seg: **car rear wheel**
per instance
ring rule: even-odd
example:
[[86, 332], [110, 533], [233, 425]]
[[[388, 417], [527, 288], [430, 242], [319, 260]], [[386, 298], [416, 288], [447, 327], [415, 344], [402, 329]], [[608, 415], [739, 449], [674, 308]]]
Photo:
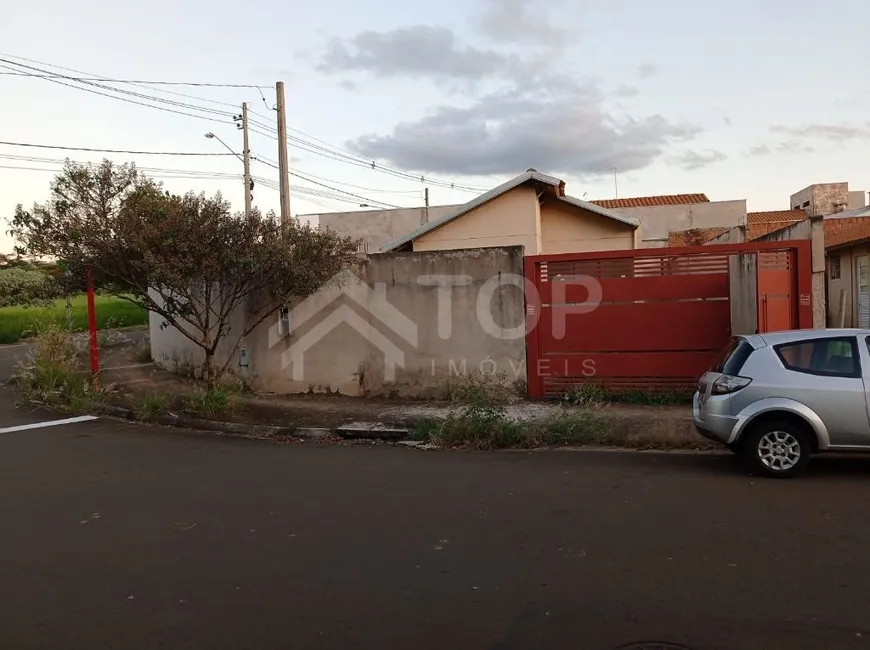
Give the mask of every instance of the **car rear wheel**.
[[742, 455], [751, 473], [777, 478], [790, 478], [800, 473], [809, 462], [811, 451], [810, 438], [805, 429], [791, 422], [783, 421], [767, 421], [755, 426], [743, 443]]

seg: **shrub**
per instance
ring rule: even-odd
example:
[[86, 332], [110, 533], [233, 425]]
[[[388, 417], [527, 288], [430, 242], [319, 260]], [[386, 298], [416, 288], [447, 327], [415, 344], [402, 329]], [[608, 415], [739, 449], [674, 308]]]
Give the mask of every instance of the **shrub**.
[[443, 395], [446, 400], [455, 403], [479, 403], [483, 401], [499, 403], [508, 401], [515, 396], [515, 391], [509, 386], [505, 372], [489, 374], [478, 371], [474, 371], [470, 373], [463, 373], [447, 379], [444, 385]]
[[561, 412], [542, 422], [531, 425], [534, 429], [528, 437], [533, 447], [552, 446], [570, 446], [603, 445], [615, 444], [616, 440], [608, 422], [602, 417], [589, 411], [569, 409]]
[[238, 397], [236, 393], [227, 387], [220, 386], [210, 389], [198, 389], [185, 399], [185, 410], [192, 414], [204, 417], [214, 417], [235, 410], [238, 404]]
[[165, 395], [154, 393], [142, 397], [139, 402], [137, 411], [142, 419], [149, 420], [154, 420], [166, 411], [170, 402]]
[[0, 307], [6, 307], [18, 305], [28, 306], [49, 305], [59, 294], [59, 285], [47, 274], [37, 270], [31, 270], [20, 268], [6, 268], [0, 270]]
[[91, 378], [81, 361], [80, 350], [72, 336], [58, 325], [53, 323], [42, 327], [38, 332], [34, 344], [27, 361], [20, 365], [14, 377], [15, 384], [25, 400], [31, 403], [70, 408], [74, 410], [89, 410], [101, 397], [99, 390], [92, 385]]

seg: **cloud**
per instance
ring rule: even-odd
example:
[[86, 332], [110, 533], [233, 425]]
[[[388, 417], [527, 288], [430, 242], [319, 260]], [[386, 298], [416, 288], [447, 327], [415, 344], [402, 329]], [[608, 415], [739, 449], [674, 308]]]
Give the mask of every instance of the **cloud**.
[[770, 128], [771, 132], [780, 133], [795, 138], [821, 138], [835, 142], [842, 142], [854, 139], [870, 139], [870, 121], [862, 125], [833, 124], [813, 123], [801, 126], [793, 126], [775, 125]]
[[503, 54], [494, 50], [478, 48], [461, 44], [451, 30], [445, 27], [415, 25], [386, 32], [364, 31], [345, 41], [334, 39], [316, 68], [322, 72], [331, 72], [365, 71], [380, 77], [425, 76], [451, 81], [459, 80], [474, 81], [489, 77], [514, 78], [526, 74], [530, 69], [517, 54]]
[[687, 171], [694, 171], [726, 160], [727, 156], [722, 152], [711, 150], [701, 153], [691, 150], [689, 150], [670, 157], [670, 162], [677, 165]]
[[637, 69], [637, 74], [640, 78], [644, 79], [654, 77], [657, 73], [657, 68], [654, 64], [648, 63], [640, 65]]
[[481, 32], [494, 41], [513, 44], [524, 43], [559, 48], [565, 44], [567, 37], [567, 31], [553, 26], [543, 17], [544, 13], [534, 8], [534, 3], [530, 0], [484, 0], [484, 11], [476, 22]]
[[815, 151], [814, 147], [792, 140], [777, 143], [774, 147], [764, 144], [760, 144], [752, 146], [745, 155], [752, 157], [761, 157], [769, 155], [773, 153], [792, 154], [802, 154], [811, 153]]
[[400, 123], [388, 135], [367, 135], [348, 142], [347, 147], [368, 159], [386, 160], [393, 166], [430, 173], [485, 175], [516, 174], [530, 167], [549, 172], [592, 176], [606, 173], [614, 166], [625, 172], [647, 167], [663, 155], [672, 143], [690, 140], [701, 131], [697, 125], [672, 123], [658, 114], [640, 118], [616, 117], [606, 110], [602, 91], [594, 84], [578, 85], [543, 92], [515, 89], [497, 92], [481, 97], [468, 107], [440, 106], [421, 119]]
[[793, 154], [802, 153], [812, 153], [816, 150], [814, 147], [793, 141], [786, 141], [778, 144], [775, 150], [779, 153]]
[[639, 89], [635, 87], [626, 85], [623, 84], [616, 88], [614, 95], [618, 97], [625, 98], [636, 97], [639, 93]]

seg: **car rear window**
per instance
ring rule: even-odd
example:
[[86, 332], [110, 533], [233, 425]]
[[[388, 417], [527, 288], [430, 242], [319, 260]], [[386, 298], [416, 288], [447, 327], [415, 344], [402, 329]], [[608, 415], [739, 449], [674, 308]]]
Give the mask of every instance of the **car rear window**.
[[711, 371], [724, 374], [733, 375], [738, 375], [746, 361], [753, 351], [753, 347], [744, 339], [735, 336], [729, 343], [721, 353], [711, 368]]

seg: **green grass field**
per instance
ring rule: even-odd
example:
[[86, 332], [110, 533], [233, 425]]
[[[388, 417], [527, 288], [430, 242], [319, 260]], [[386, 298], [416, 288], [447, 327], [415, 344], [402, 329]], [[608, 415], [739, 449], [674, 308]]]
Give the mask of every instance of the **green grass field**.
[[[41, 326], [54, 321], [66, 328], [65, 300], [58, 300], [52, 308], [36, 308], [12, 307], [0, 308], [0, 344], [14, 343], [33, 334]], [[148, 312], [122, 299], [104, 296], [97, 296], [95, 301], [97, 317], [97, 325], [98, 329], [127, 327], [144, 324], [148, 322]], [[72, 302], [73, 327], [75, 331], [83, 331], [88, 327], [86, 295], [74, 296]]]

